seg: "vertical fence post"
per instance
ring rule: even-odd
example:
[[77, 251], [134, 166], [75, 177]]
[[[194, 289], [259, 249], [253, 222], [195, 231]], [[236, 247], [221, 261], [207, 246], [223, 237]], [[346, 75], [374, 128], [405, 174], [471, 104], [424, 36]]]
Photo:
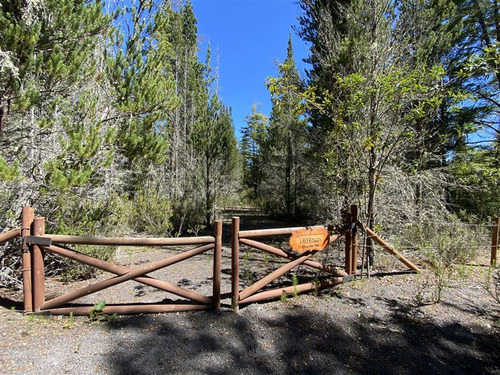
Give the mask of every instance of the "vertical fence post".
[[357, 270], [358, 248], [357, 224], [358, 209], [358, 205], [352, 205], [351, 208], [351, 249], [352, 247], [351, 254], [351, 270], [350, 274], [356, 274]]
[[33, 222], [34, 216], [34, 211], [32, 207], [26, 206], [22, 210], [21, 223], [22, 221], [21, 234], [23, 240], [22, 245], [22, 266], [23, 288], [23, 295], [24, 309], [26, 312], [30, 312], [33, 310], [32, 299], [32, 289], [31, 266], [31, 250], [25, 240], [25, 237], [31, 235], [31, 226]]
[[499, 244], [500, 221], [500, 217], [495, 217], [497, 218], [493, 218], [492, 235], [491, 255], [490, 264], [492, 266], [496, 266], [497, 256], [497, 252]]
[[239, 241], [240, 217], [232, 217], [232, 225], [231, 232], [232, 230], [231, 243], [231, 265], [232, 263], [231, 272], [231, 287], [232, 307], [235, 312], [239, 312]]
[[221, 283], [221, 265], [222, 243], [222, 221], [218, 219], [215, 223], [215, 231], [214, 235], [215, 239], [214, 256], [213, 282], [213, 309], [220, 309]]
[[348, 229], [346, 230], [345, 237], [345, 272], [350, 275], [351, 274], [352, 252], [352, 245], [351, 238], [352, 230], [351, 225], [352, 221], [351, 218], [351, 214], [348, 212], [345, 213], [344, 222], [346, 224], [348, 224]]
[[[33, 309], [34, 312], [39, 312], [41, 306], [45, 301], [45, 291], [44, 268], [44, 251], [38, 246], [33, 244], [32, 251], [32, 277]], [[45, 234], [45, 218], [41, 217], [36, 217], [33, 222], [31, 232], [35, 236], [40, 236]]]

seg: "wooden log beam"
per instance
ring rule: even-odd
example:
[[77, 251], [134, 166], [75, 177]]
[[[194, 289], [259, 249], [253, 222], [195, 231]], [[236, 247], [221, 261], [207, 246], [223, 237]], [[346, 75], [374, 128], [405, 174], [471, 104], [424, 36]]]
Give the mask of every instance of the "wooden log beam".
[[[174, 312], [195, 311], [212, 309], [211, 305], [180, 304], [165, 305], [155, 304], [143, 305], [108, 305], [103, 308], [102, 313], [107, 314], [113, 314], [115, 313], [119, 315], [136, 314], [142, 314], [161, 313]], [[65, 307], [48, 309], [44, 309], [41, 313], [48, 313], [52, 315], [68, 315], [72, 314], [76, 316], [85, 316], [90, 314], [90, 312], [93, 308], [93, 306], [76, 306], [74, 307]]]
[[[44, 260], [44, 253], [41, 247], [37, 245], [32, 245], [32, 272], [33, 294], [33, 311], [36, 312], [40, 311], [41, 306], [45, 301], [45, 283]], [[32, 225], [31, 232], [34, 236], [42, 236], [45, 232], [45, 218], [41, 217], [34, 218], [34, 220]]]
[[87, 237], [47, 234], [42, 237], [50, 238], [53, 243], [72, 244], [94, 245], [117, 246], [167, 246], [188, 245], [192, 245], [208, 243], [215, 243], [215, 238], [211, 236], [197, 237], [169, 238], [129, 238], [107, 237]]
[[213, 286], [212, 303], [214, 309], [220, 309], [221, 289], [221, 272], [222, 250], [222, 221], [218, 219], [215, 223], [214, 235], [215, 239], [214, 255], [213, 264]]
[[3, 244], [16, 238], [21, 236], [21, 228], [15, 228], [4, 233], [0, 234], [0, 245], [4, 245]]
[[239, 287], [239, 241], [240, 217], [232, 217], [231, 238], [231, 300], [232, 298], [231, 304], [234, 311], [238, 313]]
[[239, 231], [239, 238], [264, 237], [269, 236], [286, 235], [291, 234], [296, 231], [301, 230], [311, 229], [318, 228], [327, 228], [324, 226], [313, 226], [309, 227], [297, 227], [281, 228], [269, 229], [253, 230]]
[[497, 218], [493, 218], [492, 227], [492, 239], [491, 250], [490, 265], [492, 266], [496, 266], [497, 262], [497, 253], [499, 244], [500, 230], [500, 217], [495, 217]]
[[358, 205], [351, 205], [351, 220], [354, 225], [351, 232], [351, 259], [350, 270], [349, 274], [356, 274], [357, 272], [358, 247], [358, 242], [357, 229], [356, 225], [358, 218]]
[[258, 302], [265, 300], [280, 298], [283, 293], [290, 295], [296, 293], [300, 293], [310, 291], [317, 290], [336, 285], [343, 283], [343, 278], [339, 277], [321, 281], [317, 283], [311, 282], [288, 287], [271, 290], [258, 293], [251, 296], [243, 300], [240, 300], [240, 304], [247, 304], [251, 303]]
[[413, 263], [393, 248], [384, 240], [380, 237], [374, 232], [370, 228], [359, 221], [357, 221], [358, 226], [360, 226], [363, 230], [367, 232], [370, 237], [372, 238], [381, 246], [387, 251], [394, 256], [404, 264], [411, 269], [417, 272], [421, 272], [421, 270]]
[[[28, 312], [32, 310], [32, 294], [31, 255], [31, 247], [23, 240], [22, 247], [22, 266], [23, 288], [23, 294], [24, 310]], [[32, 207], [26, 206], [22, 210], [22, 214], [21, 218], [22, 224], [21, 231], [21, 235], [23, 239], [31, 234], [31, 226], [33, 222], [34, 218], [34, 210]]]

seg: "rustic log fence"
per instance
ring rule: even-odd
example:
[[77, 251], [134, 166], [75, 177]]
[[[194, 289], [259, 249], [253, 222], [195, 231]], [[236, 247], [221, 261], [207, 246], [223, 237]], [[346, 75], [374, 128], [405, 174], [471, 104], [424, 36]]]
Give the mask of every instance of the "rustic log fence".
[[[70, 302], [126, 281], [132, 280], [187, 299], [179, 304], [140, 304], [106, 305], [102, 313], [134, 314], [200, 310], [220, 308], [221, 259], [222, 243], [222, 221], [215, 222], [214, 236], [179, 238], [129, 238], [87, 237], [45, 234], [45, 218], [35, 218], [34, 211], [31, 207], [24, 207], [22, 213], [22, 227], [5, 233], [0, 236], [0, 244], [18, 237], [22, 237], [22, 264], [24, 311], [29, 312], [42, 312], [61, 315], [88, 315], [94, 305], [68, 306]], [[51, 252], [116, 275], [110, 278], [46, 301], [45, 297], [44, 252]], [[112, 246], [156, 246], [160, 247], [197, 245], [197, 247], [135, 269], [131, 269], [86, 255], [67, 247], [70, 244]], [[213, 296], [207, 296], [149, 276], [147, 274], [214, 249], [213, 262]]]
[[491, 249], [490, 266], [496, 266], [497, 262], [497, 252], [499, 247], [500, 229], [500, 217], [497, 217], [492, 219], [492, 240]]
[[[34, 210], [30, 207], [24, 207], [22, 212], [21, 227], [10, 230], [0, 235], [0, 245], [20, 237], [22, 241], [21, 248], [24, 311], [29, 312], [41, 312], [66, 315], [72, 313], [76, 315], [88, 315], [92, 309], [92, 305], [67, 305], [73, 301], [126, 281], [132, 280], [184, 298], [182, 303], [159, 304], [161, 303], [110, 305], [105, 306], [103, 313], [134, 314], [219, 309], [221, 301], [221, 264], [222, 242], [222, 220], [215, 221], [214, 236], [207, 236], [180, 238], [133, 238], [91, 237], [45, 234], [45, 218], [35, 217]], [[343, 223], [337, 227], [329, 226], [301, 227], [249, 230], [240, 230], [240, 217], [232, 217], [231, 254], [231, 305], [236, 312], [241, 304], [247, 304], [265, 300], [280, 298], [284, 293], [288, 295], [334, 286], [349, 280], [358, 273], [358, 230], [362, 231], [386, 251], [395, 257], [412, 271], [420, 272], [418, 266], [405, 257], [367, 226], [358, 220], [358, 210], [354, 204], [348, 212], [344, 213]], [[113, 274], [116, 276], [45, 301], [44, 252], [50, 252]], [[69, 248], [68, 245], [133, 246], [157, 246], [161, 247], [195, 245], [196, 247], [135, 269], [131, 269], [86, 255]], [[343, 270], [310, 259], [321, 250], [314, 249], [296, 253], [287, 251], [256, 240], [268, 237], [293, 236], [304, 231], [322, 230], [327, 233], [327, 243], [333, 243], [343, 236], [345, 244], [345, 261]], [[213, 249], [213, 288], [211, 297], [196, 292], [147, 275], [152, 272], [183, 261]], [[240, 250], [240, 244], [289, 261], [244, 289], [240, 291]], [[277, 289], [260, 291], [267, 285], [300, 265], [304, 265], [328, 274], [329, 278], [319, 281], [283, 287]], [[491, 265], [496, 266], [500, 229], [500, 218], [494, 218], [492, 226]]]

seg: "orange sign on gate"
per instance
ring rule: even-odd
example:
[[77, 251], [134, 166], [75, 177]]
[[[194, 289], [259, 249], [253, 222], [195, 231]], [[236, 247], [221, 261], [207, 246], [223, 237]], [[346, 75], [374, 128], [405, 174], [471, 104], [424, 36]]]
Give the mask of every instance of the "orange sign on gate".
[[293, 251], [298, 253], [302, 253], [308, 251], [319, 250], [323, 250], [329, 243], [330, 237], [327, 228], [310, 228], [312, 229], [299, 230], [293, 233], [290, 239], [289, 243]]

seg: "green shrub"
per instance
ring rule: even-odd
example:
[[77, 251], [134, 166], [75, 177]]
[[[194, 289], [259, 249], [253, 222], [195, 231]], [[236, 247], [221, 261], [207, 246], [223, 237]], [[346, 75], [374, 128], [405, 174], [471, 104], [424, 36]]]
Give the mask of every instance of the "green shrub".
[[135, 231], [147, 233], [153, 235], [158, 235], [165, 236], [173, 228], [170, 220], [173, 214], [170, 200], [159, 194], [154, 189], [148, 188], [149, 189], [140, 190], [135, 196], [132, 202], [134, 209], [129, 224]]

